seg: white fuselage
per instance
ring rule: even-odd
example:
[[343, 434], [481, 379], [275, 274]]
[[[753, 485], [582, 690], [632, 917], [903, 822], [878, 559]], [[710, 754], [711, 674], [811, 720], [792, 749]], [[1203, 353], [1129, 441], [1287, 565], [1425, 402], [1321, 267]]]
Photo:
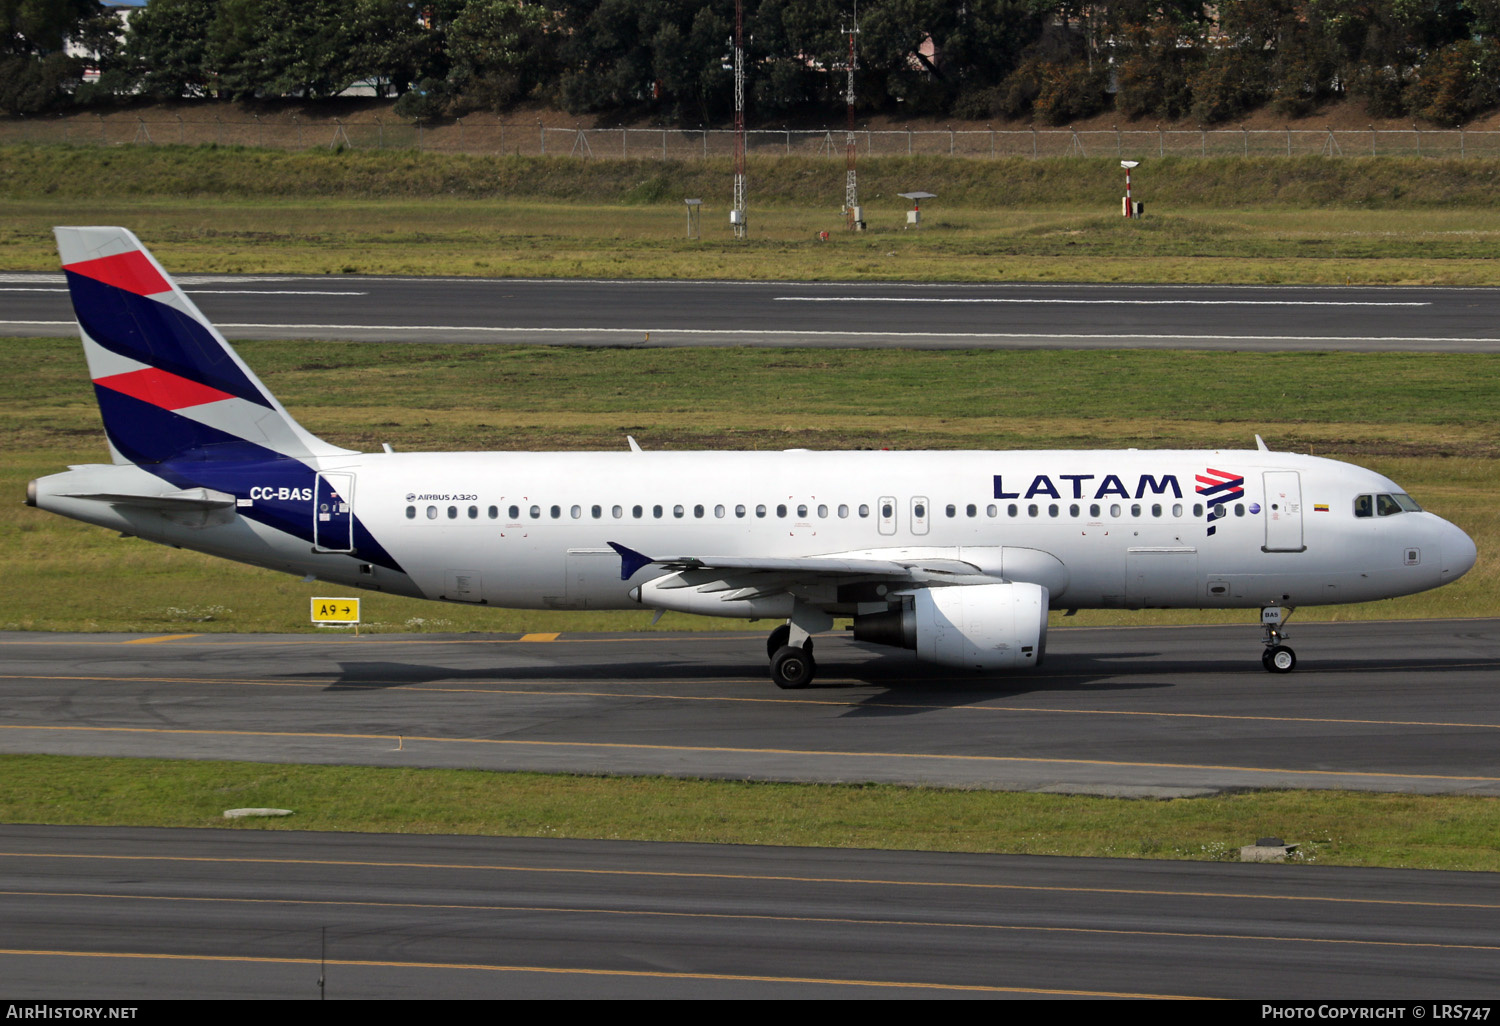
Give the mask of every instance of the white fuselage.
[[[1264, 451], [795, 451], [775, 452], [463, 453], [361, 454], [319, 460], [318, 469], [337, 487], [360, 522], [400, 567], [372, 565], [339, 550], [338, 514], [324, 516], [316, 546], [243, 517], [164, 514], [54, 497], [41, 505], [136, 535], [325, 580], [430, 598], [520, 608], [636, 608], [631, 587], [662, 572], [648, 567], [624, 582], [613, 542], [656, 558], [690, 556], [787, 558], [838, 554], [890, 559], [955, 559], [996, 577], [1044, 584], [1054, 608], [1247, 607], [1357, 602], [1416, 592], [1457, 579], [1474, 561], [1474, 546], [1462, 531], [1431, 513], [1355, 516], [1356, 497], [1401, 491], [1391, 480], [1357, 466], [1321, 458]], [[269, 501], [316, 522], [319, 504], [307, 488], [282, 497], [248, 479], [234, 492], [240, 508]], [[45, 485], [82, 473], [148, 476], [135, 467], [80, 468], [39, 482], [52, 494], [78, 489]], [[830, 593], [820, 605], [842, 615], [857, 611]], [[1197, 489], [1233, 481], [1236, 487], [1205, 495]]]

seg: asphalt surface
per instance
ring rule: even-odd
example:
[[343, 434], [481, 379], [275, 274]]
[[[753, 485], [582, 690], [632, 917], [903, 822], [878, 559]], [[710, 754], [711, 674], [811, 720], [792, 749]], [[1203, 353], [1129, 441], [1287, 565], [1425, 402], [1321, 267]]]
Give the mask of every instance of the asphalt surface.
[[[177, 280], [230, 340], [308, 338], [374, 341], [533, 343], [611, 346], [733, 345], [937, 348], [1175, 348], [1268, 351], [1331, 349], [1500, 352], [1500, 288], [979, 284], [971, 285], [545, 280], [339, 276], [182, 276]], [[61, 274], [0, 274], [0, 334], [72, 336], [76, 331]]]
[[1262, 670], [1258, 626], [1053, 630], [1040, 672], [1006, 677], [965, 676], [916, 662], [910, 653], [854, 643], [841, 634], [816, 639], [817, 686], [801, 692], [779, 691], [769, 680], [761, 634], [545, 635], [524, 639], [481, 636], [119, 636], [0, 634], [0, 752], [111, 755], [813, 781], [867, 781], [1131, 796], [1171, 796], [1260, 787], [1337, 788], [1392, 792], [1500, 795], [1500, 620], [1462, 620], [1290, 625], [1299, 668], [1287, 676]]
[[1291, 866], [502, 838], [0, 826], [0, 994], [79, 1001], [166, 998], [581, 998], [1216, 997], [1255, 999], [1494, 1001], [1500, 994], [1495, 923], [1500, 906], [1491, 874]]

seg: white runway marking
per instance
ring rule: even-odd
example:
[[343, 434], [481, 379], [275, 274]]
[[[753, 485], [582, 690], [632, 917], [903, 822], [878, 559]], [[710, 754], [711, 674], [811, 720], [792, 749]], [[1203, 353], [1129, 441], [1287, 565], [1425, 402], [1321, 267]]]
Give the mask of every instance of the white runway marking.
[[[352, 341], [357, 333], [378, 332], [397, 333], [390, 341], [400, 341], [400, 335], [414, 332], [464, 335], [483, 334], [517, 336], [573, 335], [635, 338], [643, 344], [648, 333], [660, 342], [708, 336], [728, 338], [829, 338], [898, 343], [904, 340], [1045, 341], [1153, 342], [1258, 343], [1343, 343], [1500, 345], [1500, 337], [1328, 336], [1082, 333], [903, 332], [670, 328], [528, 327], [432, 325], [363, 325], [295, 323], [220, 323], [218, 327], [226, 331], [313, 331], [346, 333]], [[0, 327], [77, 327], [74, 320], [0, 320]]]
[[[1177, 341], [1188, 340], [1258, 342], [1273, 341], [1298, 342], [1500, 343], [1500, 338], [1246, 335], [1092, 333], [1084, 334], [1034, 332], [1003, 333], [989, 332], [900, 332], [758, 329], [538, 327], [458, 326], [428, 325], [369, 325], [225, 323], [218, 326], [222, 329], [262, 330], [268, 329], [336, 331], [449, 332], [460, 333], [617, 335], [643, 337], [647, 334], [664, 338], [684, 336], [759, 337], [819, 337], [865, 339], [967, 339], [1022, 340], [1031, 339]], [[72, 323], [68, 322], [0, 322], [5, 323]]]
[[[370, 293], [363, 291], [295, 290], [257, 290], [249, 289], [215, 290], [192, 288], [183, 288], [192, 295], [306, 295], [329, 296], [364, 296]], [[0, 287], [0, 292], [53, 292], [64, 293], [69, 290], [65, 287]]]
[[773, 301], [819, 302], [902, 303], [967, 303], [1070, 305], [1133, 305], [1154, 306], [1177, 305], [1217, 306], [1376, 307], [1421, 307], [1433, 305], [1425, 301], [1396, 302], [1376, 301], [1325, 301], [1225, 299], [1221, 300], [1157, 299], [1110, 299], [966, 297], [806, 296], [775, 296]]

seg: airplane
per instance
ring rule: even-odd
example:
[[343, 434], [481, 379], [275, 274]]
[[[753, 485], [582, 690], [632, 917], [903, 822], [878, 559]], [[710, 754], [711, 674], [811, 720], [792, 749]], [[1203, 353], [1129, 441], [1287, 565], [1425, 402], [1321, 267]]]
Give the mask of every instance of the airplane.
[[919, 661], [986, 672], [1032, 669], [1044, 660], [1049, 609], [1231, 608], [1260, 610], [1264, 668], [1286, 674], [1297, 665], [1284, 622], [1299, 607], [1368, 601], [1424, 591], [1457, 580], [1476, 563], [1476, 545], [1461, 529], [1422, 508], [1389, 478], [1342, 461], [1271, 451], [1257, 435], [1254, 450], [649, 452], [634, 443], [620, 452], [373, 453], [348, 450], [317, 438], [297, 423], [131, 232], [119, 227], [58, 227], [55, 233], [113, 462], [78, 466], [28, 483], [26, 504], [133, 536], [293, 574], [391, 594], [508, 608], [673, 610], [720, 617], [782, 620], [766, 641], [772, 679], [780, 688], [805, 688], [815, 679], [814, 636], [849, 617], [856, 641], [914, 650]]

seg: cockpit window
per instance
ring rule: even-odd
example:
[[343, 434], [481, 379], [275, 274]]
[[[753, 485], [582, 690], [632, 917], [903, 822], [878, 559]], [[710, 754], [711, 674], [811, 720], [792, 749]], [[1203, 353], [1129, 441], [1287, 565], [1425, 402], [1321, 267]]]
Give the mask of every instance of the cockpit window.
[[1402, 493], [1392, 493], [1390, 494], [1362, 495], [1356, 497], [1354, 504], [1354, 516], [1359, 517], [1369, 517], [1376, 515], [1383, 517], [1394, 515], [1404, 512], [1420, 512], [1421, 508], [1409, 495]]

